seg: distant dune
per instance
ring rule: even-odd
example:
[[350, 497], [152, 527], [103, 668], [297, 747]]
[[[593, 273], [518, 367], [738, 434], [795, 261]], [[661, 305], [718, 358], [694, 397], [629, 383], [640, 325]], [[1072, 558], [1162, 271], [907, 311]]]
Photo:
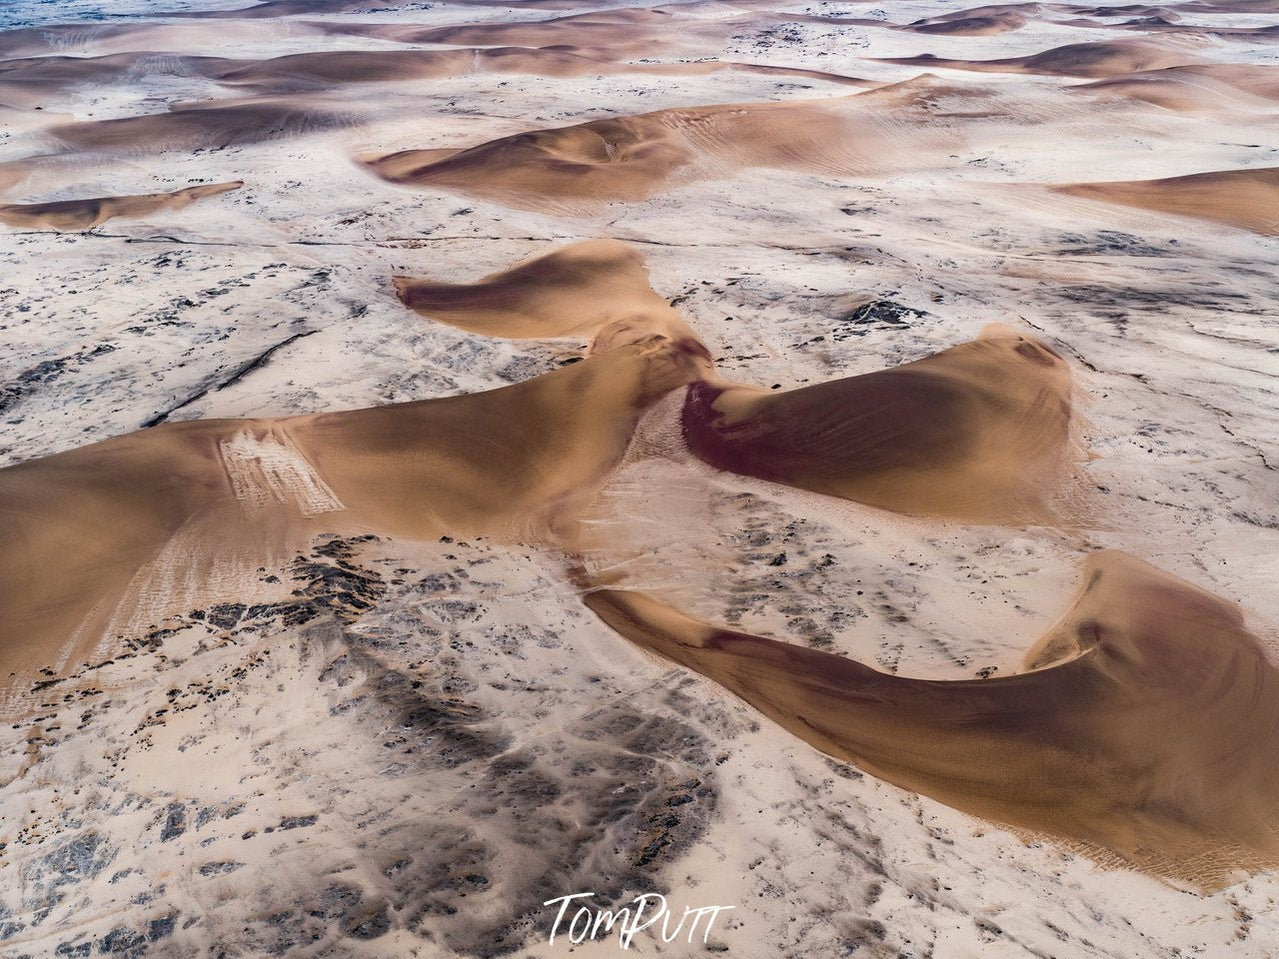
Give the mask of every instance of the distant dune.
[[1058, 76], [1100, 78], [1194, 63], [1199, 59], [1192, 54], [1172, 46], [1146, 41], [1120, 40], [1106, 42], [1070, 44], [1029, 56], [986, 60], [962, 60], [941, 58], [930, 54], [911, 57], [882, 58], [881, 62], [985, 72], [1042, 74]]
[[[946, 125], [931, 102], [932, 80], [921, 80], [835, 99], [680, 108], [596, 120], [561, 128], [529, 131], [463, 149], [408, 150], [363, 160], [369, 169], [389, 182], [462, 191], [530, 209], [582, 209], [613, 201], [638, 201], [688, 180], [723, 177], [743, 167], [767, 167], [846, 175], [873, 175], [929, 163], [939, 150], [963, 143], [964, 131]], [[925, 115], [932, 115], [934, 124], [923, 123]]]

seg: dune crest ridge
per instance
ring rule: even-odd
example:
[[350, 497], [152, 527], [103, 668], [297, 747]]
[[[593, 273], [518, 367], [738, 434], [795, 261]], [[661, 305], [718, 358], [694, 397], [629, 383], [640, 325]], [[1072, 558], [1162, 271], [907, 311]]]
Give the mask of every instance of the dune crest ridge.
[[712, 679], [817, 749], [885, 780], [983, 818], [1062, 840], [1106, 864], [1129, 866], [1206, 893], [1279, 862], [1279, 771], [1271, 761], [1279, 742], [1279, 673], [1235, 606], [1126, 554], [1106, 550], [1087, 558], [1080, 591], [1066, 614], [1032, 647], [1015, 675], [981, 680], [918, 680], [882, 673], [844, 657], [700, 623], [641, 593], [610, 589], [587, 591], [584, 601], [606, 624], [638, 645]]

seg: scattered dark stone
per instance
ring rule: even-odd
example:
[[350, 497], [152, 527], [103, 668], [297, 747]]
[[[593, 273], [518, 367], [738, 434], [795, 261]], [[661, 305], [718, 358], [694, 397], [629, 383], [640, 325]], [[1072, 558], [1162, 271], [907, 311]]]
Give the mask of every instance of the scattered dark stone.
[[188, 827], [185, 803], [174, 801], [166, 808], [166, 819], [160, 837], [161, 842], [167, 841], [183, 834]]

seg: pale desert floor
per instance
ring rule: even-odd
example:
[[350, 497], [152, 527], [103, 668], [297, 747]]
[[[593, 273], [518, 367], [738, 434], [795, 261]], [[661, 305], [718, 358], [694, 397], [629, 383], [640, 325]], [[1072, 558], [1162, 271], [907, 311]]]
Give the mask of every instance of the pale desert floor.
[[[608, 902], [655, 889], [682, 906], [732, 905], [707, 943], [635, 941], [641, 955], [777, 957], [1273, 957], [1279, 950], [1274, 827], [1237, 855], [1173, 862], [1192, 845], [1133, 816], [1135, 794], [1199, 837], [1215, 817], [1279, 821], [1274, 756], [1279, 564], [1279, 4], [1258, 0], [1132, 5], [811, 2], [529, 3], [280, 0], [238, 13], [234, 1], [18, 3], [0, 10], [0, 467], [0, 522], [0, 953], [6, 956], [554, 956], [546, 899], [589, 890]], [[1162, 632], [1263, 650], [1254, 688], [1233, 667], [1158, 689], [1137, 725], [1151, 752], [1127, 757], [1122, 802], [1067, 765], [1033, 784], [1058, 808], [1079, 797], [1111, 831], [975, 800], [893, 752], [894, 726], [872, 771], [969, 811], [897, 786], [822, 754], [870, 748], [819, 728], [798, 699], [704, 653], [700, 625], [795, 643], [818, 676], [831, 655], [901, 679], [996, 680], [1050, 658], [1062, 623], [1103, 636], [1148, 608], [1177, 623]], [[991, 323], [1000, 348], [1038, 366], [940, 372], [957, 396], [943, 423], [862, 378], [975, 341]], [[1176, 591], [1067, 612], [1099, 550], [1120, 550], [1217, 597]], [[392, 412], [306, 417], [494, 390], [550, 374], [439, 440]], [[882, 432], [932, 436], [883, 477], [853, 479]], [[1080, 711], [1060, 742], [1136, 713], [1117, 668], [1098, 712]], [[869, 414], [853, 437], [813, 426], [814, 386]], [[741, 468], [733, 418], [757, 424], [783, 466]], [[1001, 754], [964, 742], [973, 782], [998, 782]], [[969, 387], [1016, 399], [1026, 416], [973, 411]], [[596, 239], [586, 268], [521, 266]], [[636, 590], [690, 618], [617, 614]], [[474, 405], [394, 407], [431, 424]], [[1153, 677], [1173, 642], [1124, 662]], [[242, 417], [256, 423], [161, 429], [164, 424]], [[612, 956], [616, 939], [573, 948], [576, 957]], [[42, 460], [145, 428], [141, 438]]]

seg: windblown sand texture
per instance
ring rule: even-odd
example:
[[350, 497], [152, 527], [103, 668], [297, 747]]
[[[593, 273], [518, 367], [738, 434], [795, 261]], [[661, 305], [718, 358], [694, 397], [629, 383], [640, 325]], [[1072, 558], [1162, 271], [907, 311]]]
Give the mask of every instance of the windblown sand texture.
[[[548, 897], [592, 890], [601, 908], [660, 891], [674, 908], [733, 905], [706, 943], [637, 937], [634, 952], [664, 957], [1274, 957], [1279, 936], [1274, 743], [1279, 563], [1276, 224], [1276, 0], [1181, 0], [1166, 4], [864, 2], [456, 0], [170, 0], [0, 3], [0, 779], [0, 956], [554, 957]], [[616, 940], [573, 947], [583, 957], [612, 954]]]

